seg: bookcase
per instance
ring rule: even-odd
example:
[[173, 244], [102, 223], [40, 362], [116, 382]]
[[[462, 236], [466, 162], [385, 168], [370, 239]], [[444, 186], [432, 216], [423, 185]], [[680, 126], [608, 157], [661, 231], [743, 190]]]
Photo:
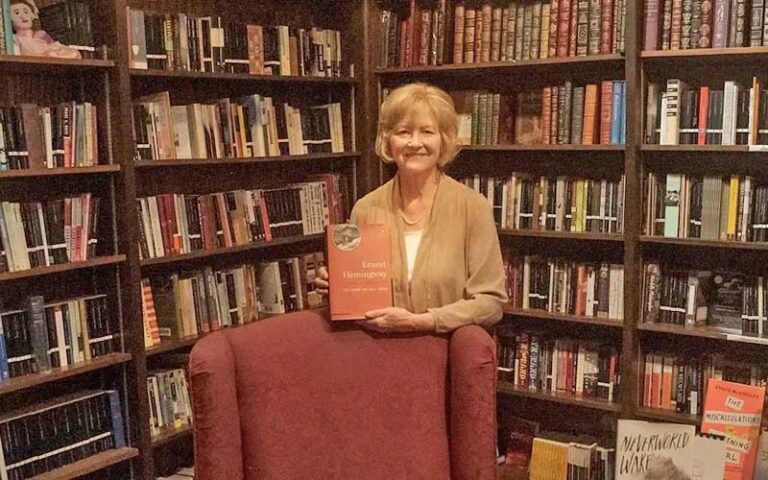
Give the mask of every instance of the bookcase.
[[[192, 463], [191, 427], [166, 428], [158, 435], [150, 435], [150, 414], [155, 413], [148, 397], [147, 378], [157, 370], [185, 366], [189, 351], [202, 334], [165, 338], [150, 348], [145, 348], [142, 280], [153, 275], [163, 275], [212, 267], [218, 269], [323, 250], [324, 234], [277, 236], [269, 241], [251, 241], [148, 257], [140, 249], [144, 226], [138, 214], [138, 199], [169, 194], [203, 195], [245, 189], [273, 188], [304, 181], [312, 175], [339, 174], [345, 178], [345, 199], [349, 204], [373, 186], [374, 176], [365, 159], [374, 139], [368, 133], [365, 74], [368, 55], [357, 40], [366, 38], [366, 5], [353, 1], [268, 1], [264, 2], [85, 0], [91, 11], [95, 52], [77, 60], [0, 54], [0, 105], [34, 104], [50, 108], [62, 102], [88, 102], [96, 107], [94, 143], [99, 162], [75, 167], [51, 168], [35, 163], [33, 168], [0, 170], [0, 202], [41, 202], [88, 192], [99, 198], [98, 235], [94, 254], [83, 260], [29, 268], [10, 268], [0, 274], [0, 312], [24, 308], [24, 299], [38, 295], [47, 303], [96, 294], [103, 295], [114, 325], [114, 352], [54, 369], [49, 373], [28, 373], [0, 382], [0, 411], [4, 412], [87, 388], [117, 390], [121, 401], [126, 447], [108, 450], [78, 462], [52, 470], [39, 478], [70, 478], [87, 474], [94, 478], [155, 478]], [[335, 142], [341, 138], [344, 148], [303, 154], [281, 151], [276, 155], [249, 155], [242, 151], [196, 158], [138, 159], [135, 141], [134, 109], [138, 99], [165, 92], [172, 105], [204, 104], [227, 98], [237, 105], [237, 98], [256, 94], [303, 107], [336, 103], [343, 128], [333, 133]], [[272, 27], [285, 24], [286, 39], [315, 27], [337, 31], [337, 38], [327, 40], [328, 49], [315, 55], [334, 55], [334, 75], [312, 72], [305, 75], [267, 75], [216, 68], [132, 68], [132, 23], [135, 10], [162, 15], [167, 22], [176, 14]], [[39, 8], [58, 2], [41, 1]]]
[[[505, 55], [504, 32], [496, 39], [490, 32], [483, 38], [490, 39], [491, 54], [479, 57], [476, 44], [472, 60], [467, 61], [467, 25], [456, 28], [455, 9], [458, 5], [466, 19], [466, 9], [474, 9], [473, 16], [486, 15], [484, 22], [515, 15], [504, 10], [510, 5], [520, 14], [520, 6], [538, 2], [453, 1], [449, 2], [376, 2], [369, 13], [373, 27], [370, 34], [377, 45], [376, 66], [370, 82], [379, 92], [378, 102], [388, 89], [413, 81], [423, 81], [437, 85], [452, 93], [459, 91], [480, 91], [480, 96], [498, 94], [514, 99], [517, 93], [533, 90], [543, 90], [544, 103], [552, 91], [551, 86], [600, 84], [606, 80], [624, 80], [624, 138], [619, 142], [592, 141], [564, 141], [556, 136], [526, 144], [509, 141], [477, 141], [476, 132], [467, 130], [468, 145], [462, 147], [456, 160], [448, 169], [448, 173], [473, 185], [473, 178], [503, 178], [505, 182], [515, 173], [524, 180], [559, 176], [597, 180], [623, 177], [623, 219], [620, 231], [592, 229], [545, 228], [543, 223], [532, 228], [506, 225], [497, 217], [502, 250], [507, 259], [514, 256], [550, 259], [564, 259], [587, 262], [607, 262], [622, 269], [621, 288], [616, 291], [623, 302], [620, 318], [603, 315], [563, 313], [564, 310], [522, 308], [519, 303], [507, 306], [500, 330], [509, 329], [514, 333], [505, 339], [500, 336], [500, 344], [519, 342], [521, 332], [527, 362], [533, 342], [531, 336], [576, 339], [583, 342], [615, 345], [619, 355], [618, 376], [612, 400], [597, 397], [518, 385], [509, 378], [517, 367], [504, 364], [500, 357], [499, 419], [502, 429], [506, 417], [513, 416], [539, 421], [542, 430], [592, 434], [600, 438], [615, 439], [615, 420], [619, 417], [698, 424], [700, 416], [689, 411], [649, 406], [644, 400], [644, 376], [649, 352], [695, 356], [709, 354], [751, 361], [765, 356], [765, 338], [761, 335], [727, 334], [704, 321], [675, 324], [650, 321], [645, 304], [648, 300], [648, 264], [659, 264], [674, 270], [740, 271], [750, 278], [764, 275], [764, 242], [741, 241], [723, 236], [715, 239], [669, 237], [662, 232], [648, 232], [646, 223], [663, 222], [666, 197], [661, 201], [662, 214], [647, 213], [649, 198], [647, 182], [650, 174], [657, 172], [662, 180], [671, 172], [698, 178], [704, 176], [751, 178], [755, 186], [764, 182], [766, 171], [762, 161], [764, 146], [747, 144], [761, 141], [743, 141], [736, 145], [676, 141], [661, 145], [651, 140], [654, 128], [658, 132], [663, 113], [659, 109], [657, 121], [648, 123], [647, 114], [660, 99], [649, 102], [649, 84], [656, 83], [659, 91], [669, 93], [668, 79], [680, 79], [690, 83], [692, 91], [703, 85], [722, 90], [724, 81], [737, 79], [748, 93], [753, 83], [752, 77], [764, 75], [766, 46], [758, 31], [765, 24], [761, 16], [757, 26], [729, 17], [736, 35], [743, 35], [740, 40], [723, 40], [729, 48], [696, 48], [699, 31], [679, 25], [688, 8], [703, 8], [682, 2], [630, 1], [623, 5], [623, 51], [608, 52], [589, 49], [588, 54], [553, 55], [551, 36], [548, 55], [534, 58], [513, 49]], [[462, 122], [467, 116], [475, 119], [478, 112], [462, 103], [467, 97], [453, 94]], [[445, 41], [438, 49], [444, 52], [442, 59], [418, 54], [426, 41], [429, 46]], [[658, 46], [644, 51], [644, 31], [654, 29]], [[662, 30], [672, 30], [673, 51], [669, 49], [670, 37], [666, 36], [667, 45], [662, 49]], [[666, 11], [673, 17], [677, 6], [681, 9], [669, 27], [659, 12]], [[479, 189], [484, 193], [498, 192], [502, 186], [490, 184]], [[381, 182], [394, 173], [383, 166], [379, 171]], [[569, 2], [571, 14], [579, 12], [581, 2]], [[419, 28], [427, 24], [432, 37], [419, 35]], [[582, 40], [588, 45], [593, 28], [590, 24]], [[454, 36], [462, 27], [465, 38], [454, 44]], [[550, 11], [564, 4], [557, 2], [544, 2]], [[451, 47], [459, 45], [465, 50], [456, 57]], [[435, 20], [446, 29], [435, 35]], [[744, 210], [763, 207], [751, 206], [745, 201], [739, 204]], [[536, 210], [527, 210], [528, 216], [538, 221]], [[705, 45], [711, 47], [712, 32], [708, 31]], [[680, 117], [679, 134], [684, 134], [684, 119]], [[418, 18], [415, 30], [410, 21], [415, 12]], [[761, 322], [764, 314], [755, 310], [752, 314]], [[694, 12], [694, 22], [706, 22]], [[756, 32], [750, 48], [750, 28]], [[492, 119], [486, 128], [499, 128]], [[542, 22], [542, 29], [551, 27], [554, 23]], [[539, 207], [544, 217], [548, 212], [545, 205]], [[709, 18], [708, 28], [729, 28], [713, 25]], [[544, 110], [541, 123], [549, 121]], [[561, 267], [550, 261], [554, 272]], [[432, 11], [432, 15], [418, 16], [425, 11]], [[492, 32], [500, 28], [494, 22]], [[749, 315], [746, 306], [741, 315]], [[745, 218], [738, 209], [738, 219]], [[535, 17], [540, 5], [533, 8]], [[579, 132], [587, 127], [578, 124]], [[543, 291], [544, 298], [553, 294]], [[504, 122], [503, 113], [497, 124]], [[372, 99], [371, 112], [376, 109]], [[758, 225], [750, 219], [748, 225]]]

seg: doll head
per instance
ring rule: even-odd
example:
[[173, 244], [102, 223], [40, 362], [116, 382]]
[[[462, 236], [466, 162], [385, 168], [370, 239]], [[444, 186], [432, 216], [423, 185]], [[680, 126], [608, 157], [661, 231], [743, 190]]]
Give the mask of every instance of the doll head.
[[27, 30], [32, 30], [34, 27], [34, 22], [38, 17], [38, 9], [33, 0], [12, 0], [10, 9], [13, 26], [16, 32]]

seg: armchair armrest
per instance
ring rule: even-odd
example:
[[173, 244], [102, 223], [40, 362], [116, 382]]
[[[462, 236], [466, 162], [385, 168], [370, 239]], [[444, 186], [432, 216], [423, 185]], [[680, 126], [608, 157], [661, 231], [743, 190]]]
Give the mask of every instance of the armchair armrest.
[[195, 414], [194, 435], [196, 478], [200, 480], [240, 480], [244, 479], [240, 419], [235, 380], [235, 359], [231, 348], [223, 332], [214, 332], [201, 339], [194, 347], [191, 353], [189, 366], [190, 386], [193, 407]]
[[449, 406], [450, 412], [451, 471], [453, 480], [496, 480], [496, 473], [496, 362], [495, 345], [489, 334], [479, 326], [472, 325], [457, 329], [452, 335], [449, 346], [450, 392]]

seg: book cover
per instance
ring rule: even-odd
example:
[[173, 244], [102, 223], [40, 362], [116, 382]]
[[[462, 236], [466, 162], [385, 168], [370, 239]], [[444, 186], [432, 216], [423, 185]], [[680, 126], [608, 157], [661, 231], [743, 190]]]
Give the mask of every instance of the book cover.
[[329, 299], [332, 320], [355, 320], [364, 319], [367, 311], [392, 306], [392, 287], [391, 246], [386, 225], [369, 225], [337, 224], [328, 226], [327, 235], [327, 242], [330, 285]]
[[694, 462], [694, 451], [696, 426], [628, 420], [618, 420], [618, 427], [616, 449], [616, 480], [640, 480], [654, 478], [691, 478]]
[[701, 427], [701, 433], [721, 435], [726, 437], [725, 480], [749, 480], [753, 478], [765, 393], [765, 388], [740, 384], [714, 379], [708, 381]]

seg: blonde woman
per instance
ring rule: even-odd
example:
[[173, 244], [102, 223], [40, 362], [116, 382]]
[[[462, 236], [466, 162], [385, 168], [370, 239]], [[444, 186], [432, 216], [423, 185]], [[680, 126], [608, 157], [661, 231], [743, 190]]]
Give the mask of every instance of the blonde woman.
[[[359, 322], [363, 327], [380, 332], [448, 332], [467, 324], [492, 325], [502, 317], [502, 306], [507, 300], [504, 285], [504, 273], [497, 232], [487, 199], [444, 174], [443, 167], [455, 158], [457, 147], [457, 116], [451, 97], [439, 88], [422, 83], [412, 83], [393, 90], [381, 105], [376, 142], [376, 151], [382, 161], [396, 163], [397, 173], [394, 178], [358, 201], [352, 210], [351, 221], [357, 224], [388, 224], [392, 243], [394, 307], [366, 312], [367, 320]], [[319, 291], [327, 295], [328, 273], [323, 269], [315, 283]]]

